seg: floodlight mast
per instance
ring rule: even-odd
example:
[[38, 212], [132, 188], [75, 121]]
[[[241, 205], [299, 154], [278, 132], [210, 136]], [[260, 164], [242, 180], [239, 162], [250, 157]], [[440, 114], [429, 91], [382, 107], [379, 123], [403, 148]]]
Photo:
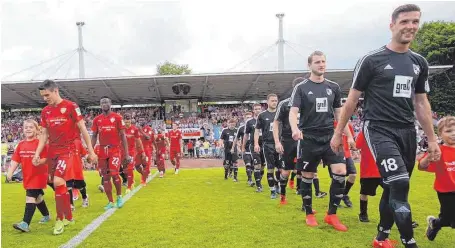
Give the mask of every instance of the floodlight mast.
[[85, 22], [76, 22], [76, 24], [78, 28], [78, 50], [77, 48], [79, 55], [79, 78], [85, 78], [85, 72], [84, 55], [83, 38], [82, 32], [82, 28], [85, 24]]
[[285, 41], [283, 35], [283, 19], [285, 15], [284, 13], [280, 13], [276, 14], [276, 16], [279, 20], [278, 40], [277, 42], [278, 46], [278, 71], [283, 71], [284, 69], [284, 47]]

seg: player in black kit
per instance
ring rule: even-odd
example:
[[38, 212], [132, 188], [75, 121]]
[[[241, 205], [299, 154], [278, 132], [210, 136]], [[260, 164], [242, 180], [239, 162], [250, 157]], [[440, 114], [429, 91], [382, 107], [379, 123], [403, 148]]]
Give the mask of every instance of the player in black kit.
[[[237, 146], [241, 147], [239, 149], [242, 154], [242, 156], [244, 161], [247, 177], [247, 184], [252, 187], [256, 184], [252, 181], [253, 168], [251, 161], [251, 156], [245, 156], [244, 151], [245, 153], [245, 148], [243, 145], [243, 140], [245, 132], [245, 124], [239, 127], [236, 134], [234, 141], [235, 146]], [[243, 115], [245, 123], [251, 118], [252, 118], [252, 114], [251, 112], [247, 112]], [[234, 145], [231, 149], [231, 153], [234, 153], [235, 148]], [[240, 145], [236, 144], [240, 143]]]
[[[268, 106], [267, 110], [260, 113], [257, 119], [255, 128], [254, 143], [254, 149], [256, 153], [260, 153], [261, 148], [262, 149], [267, 166], [267, 179], [268, 183], [271, 193], [271, 199], [277, 199], [277, 192], [279, 188], [278, 182], [281, 168], [282, 168], [282, 162], [278, 154], [275, 149], [275, 143], [273, 137], [273, 122], [275, 117], [278, 100], [278, 96], [275, 94], [269, 94], [267, 97], [267, 102]], [[263, 143], [261, 147], [259, 143], [259, 134], [262, 134]]]
[[238, 157], [237, 156], [237, 145], [234, 143], [237, 130], [235, 127], [236, 123], [235, 119], [231, 119], [228, 124], [228, 128], [223, 129], [221, 135], [220, 139], [222, 142], [221, 146], [224, 147], [225, 155], [223, 164], [225, 171], [225, 175], [224, 177], [226, 181], [228, 178], [228, 173], [229, 169], [233, 172], [234, 176], [233, 181], [238, 182], [237, 176], [238, 172], [237, 161]]
[[[337, 120], [341, 109], [341, 90], [338, 84], [324, 78], [325, 68], [326, 70], [325, 56], [321, 51], [315, 51], [308, 58], [308, 65], [311, 71], [310, 77], [295, 86], [290, 101], [291, 109], [289, 115], [289, 120], [292, 131], [292, 136], [294, 140], [299, 140], [299, 145], [298, 149], [300, 157], [297, 164], [297, 169], [303, 171], [302, 178], [301, 194], [306, 214], [306, 223], [310, 226], [317, 226], [318, 224], [313, 213], [312, 204], [312, 183], [314, 175], [317, 171], [317, 167], [322, 158], [324, 163], [330, 166], [332, 180], [330, 190], [330, 199], [329, 208], [324, 220], [327, 224], [332, 225], [337, 231], [347, 231], [347, 227], [341, 223], [336, 214], [337, 209], [343, 196], [345, 184], [346, 167], [343, 153], [337, 154], [330, 148], [330, 140], [334, 131], [334, 119]], [[351, 146], [354, 143], [352, 135], [346, 127], [345, 133]], [[300, 116], [299, 125], [297, 125], [297, 116], [300, 111]]]
[[[246, 122], [245, 127], [245, 132], [243, 141], [243, 145], [246, 149], [245, 156], [250, 156], [251, 160], [251, 164], [253, 165], [254, 169], [254, 176], [257, 188], [256, 192], [259, 193], [263, 191], [261, 181], [264, 171], [262, 164], [261, 157], [261, 153], [254, 152], [254, 142], [255, 128], [258, 115], [262, 112], [262, 108], [261, 104], [254, 104], [253, 106], [254, 116]], [[262, 146], [262, 137], [259, 137], [259, 145]]]
[[[290, 172], [292, 172], [291, 182], [293, 182], [295, 176], [297, 175], [297, 192], [299, 191], [301, 180], [301, 171], [296, 171], [295, 163], [297, 158], [297, 150], [298, 142], [292, 139], [292, 131], [289, 122], [289, 111], [290, 109], [289, 104], [290, 98], [287, 98], [279, 102], [273, 124], [273, 134], [275, 145], [276, 152], [281, 155], [280, 156], [283, 162], [279, 179], [280, 181], [280, 204], [283, 205], [287, 204], [286, 195], [286, 188]], [[302, 82], [305, 78], [299, 77], [294, 79], [292, 85], [293, 87], [298, 83]], [[280, 131], [280, 125], [281, 127], [281, 134]], [[292, 188], [291, 183], [290, 186]]]
[[332, 150], [339, 150], [342, 143], [341, 129], [346, 125], [354, 110], [360, 96], [364, 94], [364, 123], [363, 132], [381, 174], [384, 189], [379, 208], [380, 212], [380, 221], [378, 227], [378, 234], [373, 241], [373, 247], [392, 247], [392, 242], [388, 238], [392, 227], [395, 222], [401, 235], [401, 240], [405, 247], [417, 247], [413, 234], [411, 210], [408, 199], [410, 177], [414, 167], [416, 155], [416, 131], [414, 125], [416, 116], [428, 138], [428, 151], [431, 161], [438, 161], [441, 154], [433, 128], [430, 104], [426, 96], [429, 91], [428, 75], [429, 71], [428, 64], [425, 58], [409, 49], [410, 44], [418, 31], [421, 15], [420, 8], [412, 3], [398, 7], [393, 12], [390, 25], [392, 39], [387, 45], [367, 54], [358, 61], [354, 71], [352, 86], [333, 137], [331, 143]]

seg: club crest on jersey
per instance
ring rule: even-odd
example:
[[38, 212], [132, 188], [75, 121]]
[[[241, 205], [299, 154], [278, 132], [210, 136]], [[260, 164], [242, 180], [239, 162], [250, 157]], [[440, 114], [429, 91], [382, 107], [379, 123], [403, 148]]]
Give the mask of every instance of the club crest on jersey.
[[66, 111], [66, 108], [61, 108], [60, 111], [63, 115]]
[[418, 75], [420, 74], [420, 67], [417, 65], [413, 64], [413, 69], [415, 74]]
[[330, 89], [326, 89], [327, 95], [331, 96], [330, 95], [332, 94], [332, 90]]
[[110, 120], [112, 123], [115, 121], [115, 118], [112, 117]]

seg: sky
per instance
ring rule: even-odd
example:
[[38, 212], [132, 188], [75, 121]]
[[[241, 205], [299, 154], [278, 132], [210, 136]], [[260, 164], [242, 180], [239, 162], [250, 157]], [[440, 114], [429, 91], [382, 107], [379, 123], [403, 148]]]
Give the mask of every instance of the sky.
[[[125, 1], [113, 0], [90, 1], [86, 0], [70, 1], [44, 1], [2, 0], [0, 9], [1, 31], [0, 77], [5, 81], [53, 78], [79, 78], [79, 62], [77, 53], [78, 37], [77, 20], [86, 22], [82, 29], [85, 65], [85, 77], [108, 77], [142, 75], [152, 75], [156, 73], [156, 65], [168, 61], [181, 64], [188, 64], [194, 73], [210, 73], [260, 71], [274, 71], [278, 70], [277, 61], [278, 18], [274, 15], [284, 12], [283, 27], [285, 43], [285, 70], [306, 70], [306, 58], [313, 50], [322, 50], [327, 56], [327, 69], [351, 69], [362, 55], [387, 43], [390, 39], [390, 15], [396, 7], [407, 2], [385, 1], [248, 1], [160, 1]], [[455, 21], [455, 2], [415, 2], [422, 8], [422, 21]], [[60, 55], [64, 55], [44, 64], [23, 70]]]

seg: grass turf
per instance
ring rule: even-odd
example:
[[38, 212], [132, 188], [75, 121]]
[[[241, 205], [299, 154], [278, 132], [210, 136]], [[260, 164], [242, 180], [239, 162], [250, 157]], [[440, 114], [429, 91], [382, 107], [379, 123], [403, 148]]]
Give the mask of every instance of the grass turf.
[[[219, 168], [203, 169], [181, 170], [180, 175], [167, 174], [164, 179], [156, 178], [146, 187], [141, 190], [82, 243], [80, 247], [99, 247], [108, 246], [139, 247], [273, 247], [371, 247], [372, 240], [376, 233], [376, 227], [378, 220], [378, 205], [381, 189], [376, 197], [371, 197], [369, 203], [370, 223], [360, 223], [357, 216], [359, 211], [359, 184], [357, 180], [350, 193], [354, 205], [352, 209], [340, 208], [338, 212], [341, 220], [350, 230], [346, 233], [336, 232], [322, 221], [328, 204], [328, 198], [313, 200], [313, 208], [318, 211], [317, 218], [320, 225], [316, 228], [306, 227], [304, 220], [305, 216], [301, 209], [301, 198], [295, 195], [294, 191], [288, 190], [288, 206], [279, 206], [279, 199], [271, 200], [264, 180], [265, 191], [259, 194], [246, 185], [244, 167], [239, 170], [240, 183], [235, 183], [230, 180], [223, 180], [223, 170]], [[41, 214], [37, 210], [31, 226], [32, 233], [21, 233], [13, 229], [11, 225], [21, 219], [23, 214], [25, 192], [19, 184], [2, 184], [2, 246], [37, 247], [55, 247], [68, 241], [102, 212], [107, 198], [96, 189], [99, 179], [96, 172], [86, 172], [91, 205], [88, 209], [81, 209], [79, 199], [76, 204], [77, 209], [75, 213], [76, 225], [66, 229], [62, 236], [52, 236], [52, 223], [44, 225], [37, 224]], [[435, 242], [429, 242], [424, 236], [426, 225], [426, 215], [437, 215], [439, 206], [436, 194], [432, 188], [434, 176], [428, 173], [416, 171], [411, 180], [410, 200], [414, 218], [420, 225], [415, 231], [415, 237], [420, 247], [450, 247], [455, 243], [454, 230], [446, 228], [440, 231]], [[321, 189], [327, 192], [329, 188], [328, 172], [321, 169], [320, 174]], [[55, 216], [55, 207], [51, 190], [47, 190], [45, 199], [53, 216]], [[399, 239], [398, 231], [394, 225], [391, 236], [395, 240]]]

